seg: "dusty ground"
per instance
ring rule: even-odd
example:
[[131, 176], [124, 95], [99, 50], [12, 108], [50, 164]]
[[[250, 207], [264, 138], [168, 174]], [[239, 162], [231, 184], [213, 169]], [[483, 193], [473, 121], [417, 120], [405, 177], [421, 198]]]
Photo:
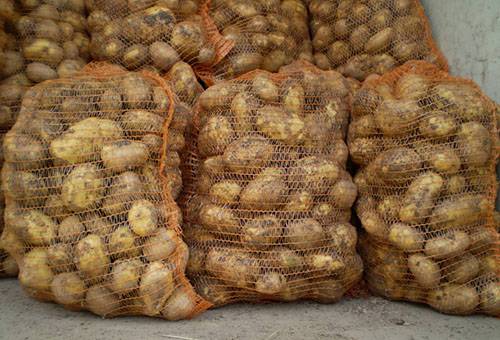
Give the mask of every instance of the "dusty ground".
[[179, 339], [183, 340], [204, 339], [253, 339], [275, 340], [280, 339], [381, 339], [385, 340], [400, 339], [472, 339], [476, 340], [500, 338], [500, 320], [485, 316], [457, 317], [442, 315], [424, 307], [410, 304], [389, 302], [378, 298], [371, 298], [360, 300], [347, 300], [335, 305], [323, 305], [311, 303], [256, 305], [235, 305], [206, 312], [194, 320], [174, 323], [150, 318], [128, 317], [105, 320], [88, 313], [66, 311], [58, 305], [36, 302], [26, 296], [14, 279], [0, 280], [0, 339], [110, 339]]

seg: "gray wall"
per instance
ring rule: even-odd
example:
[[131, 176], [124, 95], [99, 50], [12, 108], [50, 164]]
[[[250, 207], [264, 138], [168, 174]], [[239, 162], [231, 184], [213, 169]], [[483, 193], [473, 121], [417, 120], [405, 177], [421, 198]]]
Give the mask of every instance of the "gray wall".
[[452, 74], [474, 79], [492, 99], [500, 103], [500, 0], [421, 0], [430, 19], [434, 37], [448, 60]]

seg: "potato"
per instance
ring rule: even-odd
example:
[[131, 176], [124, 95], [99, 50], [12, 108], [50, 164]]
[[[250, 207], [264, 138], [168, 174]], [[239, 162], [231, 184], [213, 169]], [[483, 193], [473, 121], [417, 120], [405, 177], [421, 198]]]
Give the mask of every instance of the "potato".
[[25, 254], [22, 261], [20, 264], [20, 270], [18, 279], [23, 287], [34, 290], [38, 294], [48, 293], [50, 291], [52, 282], [54, 278], [54, 274], [48, 264], [47, 253], [45, 249], [41, 248], [34, 248], [34, 249]]
[[333, 254], [321, 253], [317, 254], [306, 255], [306, 262], [313, 272], [320, 273], [337, 274], [342, 273], [345, 269], [346, 264], [340, 256]]
[[439, 285], [441, 278], [440, 267], [436, 262], [424, 255], [419, 253], [409, 255], [408, 260], [408, 266], [415, 279], [420, 286], [424, 288], [435, 288]]
[[50, 217], [37, 210], [29, 210], [23, 211], [16, 212], [15, 230], [17, 235], [26, 243], [33, 246], [49, 245], [56, 238], [57, 225]]
[[17, 277], [19, 273], [19, 269], [17, 263], [12, 256], [8, 255], [5, 255], [3, 259], [1, 266], [3, 272], [6, 276], [13, 277]]
[[472, 195], [468, 194], [460, 197], [454, 197], [446, 199], [439, 203], [434, 209], [429, 221], [429, 224], [434, 228], [448, 228], [459, 227], [470, 224], [476, 223], [478, 220], [486, 215], [491, 204], [487, 197], [479, 195]]
[[433, 103], [440, 109], [444, 110], [456, 118], [466, 122], [475, 121], [481, 121], [485, 113], [490, 111], [490, 109], [486, 108], [486, 102], [480, 95], [478, 89], [470, 83], [448, 82], [444, 82], [434, 86], [433, 91]]
[[173, 47], [166, 43], [161, 41], [156, 41], [149, 46], [149, 54], [151, 58], [153, 65], [159, 69], [165, 71], [169, 70], [174, 64], [180, 60], [180, 57], [176, 50]]
[[266, 295], [272, 295], [277, 294], [284, 290], [287, 285], [286, 278], [283, 274], [275, 272], [268, 272], [258, 277], [255, 283], [255, 290], [259, 293]]
[[425, 254], [439, 260], [453, 257], [458, 255], [462, 253], [469, 247], [471, 242], [469, 237], [466, 232], [460, 231], [449, 231], [442, 236], [439, 236], [431, 238], [425, 243], [424, 250]]
[[289, 196], [284, 210], [292, 212], [305, 212], [311, 210], [314, 204], [313, 197], [309, 192], [305, 190], [301, 190], [293, 193]]
[[65, 244], [54, 244], [49, 246], [47, 250], [48, 263], [53, 272], [58, 273], [69, 271], [71, 271], [74, 267], [73, 249], [72, 249], [71, 245]]
[[372, 36], [366, 43], [364, 47], [365, 51], [370, 54], [379, 53], [386, 50], [390, 45], [392, 41], [394, 32], [392, 28], [388, 27], [380, 31]]
[[171, 46], [178, 51], [182, 51], [185, 56], [197, 56], [202, 46], [206, 44], [205, 38], [203, 35], [203, 28], [201, 27], [201, 23], [192, 21], [184, 21], [179, 23], [173, 28], [172, 33], [170, 40]]
[[216, 183], [210, 189], [209, 195], [212, 201], [219, 204], [225, 205], [229, 205], [237, 203], [240, 193], [242, 189], [240, 185], [235, 181], [230, 180], [227, 180]]
[[63, 182], [61, 190], [61, 197], [62, 201], [67, 208], [75, 212], [82, 211], [99, 204], [103, 197], [104, 191], [104, 181], [101, 174], [96, 166], [89, 163], [81, 165], [75, 167]]
[[201, 130], [198, 136], [198, 150], [202, 156], [210, 156], [222, 154], [227, 146], [231, 143], [234, 135], [234, 131], [228, 119], [222, 116], [211, 116]]
[[371, 138], [357, 138], [349, 142], [349, 152], [352, 160], [357, 164], [366, 165], [372, 161], [376, 157], [377, 153], [381, 148], [381, 141], [377, 139]]
[[76, 273], [73, 272], [69, 273], [62, 273], [55, 276], [52, 282], [51, 286], [51, 290], [55, 300], [57, 303], [75, 308], [81, 308], [81, 303], [85, 297], [86, 288], [84, 283], [82, 279]]
[[53, 140], [50, 144], [50, 153], [56, 160], [71, 164], [83, 162], [92, 160], [105, 144], [105, 142], [120, 139], [123, 135], [123, 131], [116, 122], [110, 120], [91, 117], [74, 124], [63, 134]]
[[423, 223], [429, 215], [435, 204], [435, 201], [438, 197], [444, 185], [444, 179], [439, 175], [433, 172], [425, 172], [413, 180], [406, 191], [399, 213], [400, 220], [407, 223]]
[[430, 149], [431, 153], [428, 157], [428, 162], [434, 169], [436, 171], [443, 174], [449, 174], [449, 175], [457, 173], [460, 169], [461, 165], [461, 161], [457, 153], [452, 148], [445, 146], [438, 146], [440, 147]]
[[24, 61], [23, 56], [20, 52], [12, 51], [5, 51], [2, 55], [4, 59], [3, 67], [1, 72], [0, 70], [1, 79], [6, 78], [14, 75], [22, 70], [24, 66]]
[[89, 279], [96, 279], [108, 273], [110, 262], [110, 260], [106, 252], [105, 244], [103, 240], [100, 236], [94, 234], [90, 234], [78, 242], [75, 248], [75, 258], [77, 267], [83, 276]]
[[444, 313], [453, 314], [470, 314], [476, 309], [479, 304], [479, 296], [474, 288], [466, 285], [450, 284], [444, 287], [432, 290], [429, 294], [427, 302], [434, 308]]
[[123, 172], [133, 168], [142, 166], [146, 163], [150, 156], [147, 145], [140, 142], [125, 140], [117, 140], [103, 146], [101, 152], [101, 158], [105, 167], [115, 172]]
[[432, 112], [424, 117], [420, 122], [419, 126], [419, 130], [423, 137], [428, 138], [440, 138], [447, 137], [451, 135], [457, 130], [457, 126], [455, 120], [451, 116], [446, 113], [442, 111], [437, 110]]
[[83, 68], [84, 65], [80, 60], [66, 59], [61, 62], [57, 68], [57, 74], [59, 78], [68, 78], [77, 75], [79, 71]]
[[120, 303], [118, 298], [110, 291], [106, 288], [97, 284], [96, 286], [91, 286], [88, 290], [85, 299], [85, 308], [87, 308], [92, 312], [103, 317], [109, 316], [111, 315], [120, 308]]
[[229, 85], [224, 83], [220, 83], [210, 87], [201, 94], [199, 98], [198, 102], [202, 110], [208, 112], [212, 111], [218, 107], [226, 105], [229, 105], [228, 98], [230, 97], [233, 90]]
[[421, 168], [422, 164], [420, 156], [412, 149], [405, 147], [397, 147], [399, 148], [394, 148], [379, 154], [374, 161], [374, 165], [378, 176], [387, 181], [404, 181], [414, 176], [416, 172]]
[[350, 178], [346, 179], [343, 179], [336, 182], [328, 192], [328, 194], [335, 206], [340, 209], [349, 209], [353, 204], [357, 197], [357, 187]]
[[145, 184], [137, 174], [133, 172], [128, 171], [122, 173], [114, 178], [102, 205], [102, 209], [109, 217], [126, 211], [130, 205], [135, 201], [143, 198], [143, 194], [145, 192]]
[[431, 82], [426, 77], [419, 74], [412, 73], [408, 73], [401, 76], [397, 81], [394, 88], [394, 93], [397, 98], [401, 99], [405, 99], [417, 101], [421, 99], [426, 95], [431, 86]]
[[261, 99], [266, 102], [273, 103], [278, 102], [279, 90], [275, 83], [268, 76], [264, 74], [260, 74], [255, 76], [252, 82], [252, 88], [254, 93]]
[[159, 218], [159, 214], [157, 208], [154, 204], [147, 200], [139, 200], [134, 202], [128, 212], [127, 219], [130, 225], [132, 231], [139, 236], [147, 236], [154, 232], [158, 226]]
[[136, 136], [142, 136], [146, 134], [153, 133], [161, 134], [164, 121], [163, 117], [152, 112], [140, 109], [142, 110], [131, 110], [124, 113], [121, 119], [121, 124], [124, 130], [128, 131], [129, 134]]
[[[123, 92], [123, 100], [128, 107], [132, 109], [137, 109], [146, 107], [151, 100], [151, 84], [143, 77], [135, 73], [129, 73], [124, 76], [120, 83], [120, 86]], [[126, 130], [138, 130], [147, 126], [151, 126], [159, 131], [162, 128], [156, 124], [161, 117], [153, 119], [146, 113], [142, 111], [139, 112], [134, 112], [134, 116], [122, 120], [128, 124], [132, 124], [131, 127], [139, 126], [139, 129], [130, 128]], [[145, 128], [146, 131], [151, 132], [155, 130]], [[130, 116], [133, 113], [128, 112]]]
[[223, 156], [223, 161], [228, 168], [234, 173], [247, 174], [251, 173], [267, 164], [272, 158], [274, 149], [271, 143], [266, 138], [259, 136], [245, 136], [233, 142], [227, 146]]
[[177, 245], [179, 241], [179, 237], [175, 230], [170, 229], [160, 228], [157, 232], [148, 238], [145, 242], [143, 248], [143, 253], [147, 260], [151, 262], [164, 260], [169, 258], [169, 257], [176, 249]]
[[138, 288], [141, 276], [143, 264], [139, 259], [133, 259], [129, 260], [120, 260], [113, 263], [113, 267], [111, 271], [111, 275], [110, 288], [113, 292], [119, 295], [125, 295]]
[[301, 250], [311, 248], [318, 247], [324, 239], [325, 236], [322, 228], [319, 222], [314, 219], [310, 218], [305, 219], [297, 220], [289, 222], [285, 229], [285, 239], [288, 246], [294, 249]]
[[46, 150], [42, 142], [35, 137], [32, 137], [12, 130], [5, 135], [3, 141], [3, 156], [6, 162], [18, 164], [21, 170], [43, 167], [45, 164], [45, 159], [47, 159]]
[[419, 231], [419, 230], [409, 225], [402, 223], [396, 223], [390, 226], [389, 235], [388, 237], [390, 242], [400, 249], [409, 252], [417, 251], [422, 249], [424, 244], [424, 239], [423, 235]]
[[267, 105], [258, 110], [257, 113], [256, 126], [263, 134], [272, 139], [291, 145], [298, 145], [302, 143], [304, 138], [304, 122], [298, 115], [287, 112], [276, 106]]
[[450, 261], [445, 268], [446, 275], [447, 281], [458, 284], [463, 284], [467, 283], [473, 279], [479, 274], [480, 268], [480, 264], [478, 259], [474, 255], [468, 254], [463, 254], [460, 258], [451, 260]]
[[280, 220], [271, 214], [265, 214], [255, 218], [249, 219], [242, 227], [241, 239], [244, 244], [250, 248], [262, 249], [272, 245], [277, 242], [282, 233], [282, 228]]
[[370, 36], [370, 31], [367, 25], [361, 25], [354, 28], [354, 29], [351, 34], [349, 40], [351, 44], [352, 49], [356, 52], [362, 51], [365, 46], [369, 42]]
[[284, 180], [284, 172], [278, 168], [266, 168], [251, 181], [247, 185], [242, 191], [240, 195], [240, 206], [242, 209], [255, 210], [270, 210], [277, 209], [283, 202], [288, 191], [288, 189]]
[[333, 185], [340, 175], [340, 168], [335, 162], [318, 156], [310, 156], [297, 160], [295, 167], [290, 168], [289, 181], [291, 186], [303, 187], [315, 195], [324, 193]]
[[399, 196], [393, 195], [388, 195], [390, 196], [383, 197], [377, 205], [376, 209], [378, 213], [385, 220], [391, 221], [399, 218], [399, 212], [401, 208], [401, 200]]
[[214, 231], [234, 233], [237, 232], [239, 225], [238, 219], [231, 209], [226, 208], [211, 204], [206, 204], [201, 207], [199, 214], [200, 223], [205, 227], [209, 229]]
[[136, 237], [130, 230], [128, 226], [119, 226], [108, 236], [108, 240], [107, 247], [109, 255], [116, 258], [130, 257], [134, 257], [139, 255], [140, 251], [140, 247], [135, 244]]
[[492, 142], [489, 131], [482, 124], [475, 122], [469, 122], [461, 125], [457, 134], [458, 144], [462, 157], [464, 161], [464, 165], [471, 167], [480, 167], [485, 165], [491, 158], [492, 146]]
[[292, 272], [297, 270], [301, 268], [304, 264], [304, 258], [300, 254], [295, 251], [285, 247], [274, 247], [272, 253], [269, 254], [269, 258], [266, 262], [266, 264], [268, 260], [270, 267], [275, 268], [280, 268], [280, 270], [287, 272]]
[[283, 98], [282, 100], [285, 111], [290, 112], [294, 114], [301, 115], [303, 111], [304, 104], [305, 98], [305, 92], [303, 87], [299, 84], [293, 84], [293, 83], [285, 88]]
[[58, 73], [54, 69], [47, 65], [43, 63], [37, 62], [33, 62], [28, 64], [26, 68], [26, 74], [28, 78], [32, 81], [36, 83], [52, 79], [58, 78]]
[[491, 282], [481, 289], [481, 309], [486, 313], [494, 316], [498, 316], [500, 312], [500, 286], [499, 282]]
[[402, 100], [390, 99], [385, 99], [375, 112], [375, 119], [378, 127], [385, 135], [390, 136], [400, 135], [407, 132], [411, 128], [411, 124], [415, 121], [421, 113], [421, 109], [414, 100], [400, 99]]
[[206, 270], [214, 275], [221, 280], [228, 282], [232, 286], [243, 288], [250, 287], [255, 283], [256, 267], [256, 260], [247, 253], [243, 253], [227, 250], [229, 249], [219, 249], [215, 248], [210, 250], [207, 254], [206, 263]]
[[54, 66], [58, 64], [63, 60], [64, 56], [64, 50], [56, 42], [43, 38], [38, 38], [28, 42], [23, 46], [23, 54], [24, 58], [30, 61], [38, 61], [43, 62], [51, 66]]
[[364, 211], [360, 208], [358, 208], [357, 211], [363, 227], [369, 234], [385, 238], [388, 232], [388, 227], [386, 223], [382, 219], [375, 211]]
[[158, 314], [167, 300], [172, 294], [174, 291], [174, 274], [166, 265], [159, 261], [148, 264], [143, 273], [140, 281], [139, 294], [143, 301], [145, 306], [145, 313], [150, 316], [153, 316]]
[[188, 318], [194, 315], [197, 307], [193, 296], [188, 293], [187, 289], [183, 287], [180, 287], [175, 290], [167, 301], [164, 307], [161, 311], [162, 316], [166, 318], [167, 320], [174, 321]]

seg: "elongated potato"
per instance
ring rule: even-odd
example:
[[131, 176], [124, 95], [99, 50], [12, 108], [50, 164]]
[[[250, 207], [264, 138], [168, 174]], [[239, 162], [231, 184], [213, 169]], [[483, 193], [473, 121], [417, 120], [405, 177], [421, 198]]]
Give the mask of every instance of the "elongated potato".
[[434, 308], [444, 313], [453, 314], [470, 314], [479, 304], [479, 297], [475, 289], [475, 288], [465, 285], [450, 284], [442, 288], [438, 288], [430, 292], [428, 298], [428, 303]]
[[153, 316], [158, 314], [168, 298], [171, 296], [174, 291], [174, 278], [173, 273], [166, 265], [159, 261], [151, 263], [145, 268], [141, 278], [139, 289], [139, 296], [141, 296], [145, 306], [145, 314]]
[[441, 278], [440, 268], [438, 264], [434, 261], [423, 254], [417, 253], [409, 256], [408, 261], [408, 265], [411, 272], [420, 286], [424, 288], [434, 288], [438, 286], [440, 282]]
[[439, 175], [433, 172], [426, 172], [421, 175], [411, 182], [410, 186], [408, 187], [399, 211], [399, 216], [402, 221], [408, 223], [421, 223], [427, 218], [428, 218], [431, 211], [434, 206], [435, 200], [438, 196], [443, 188], [444, 182], [443, 178]]

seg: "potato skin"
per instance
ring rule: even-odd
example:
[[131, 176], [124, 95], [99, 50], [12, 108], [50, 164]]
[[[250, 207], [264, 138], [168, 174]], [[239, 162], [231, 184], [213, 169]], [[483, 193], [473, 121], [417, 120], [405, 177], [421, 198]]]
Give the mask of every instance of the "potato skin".
[[88, 279], [95, 279], [107, 273], [109, 269], [110, 260], [107, 254], [104, 243], [101, 237], [94, 234], [90, 234], [78, 242], [75, 249], [76, 264], [79, 271]]
[[451, 314], [469, 314], [474, 311], [479, 304], [479, 297], [475, 289], [475, 288], [465, 285], [450, 284], [444, 287], [432, 290], [429, 294], [428, 299], [428, 303], [434, 308], [444, 313]]
[[424, 288], [434, 288], [438, 286], [440, 282], [441, 278], [440, 269], [439, 265], [433, 260], [429, 258], [423, 254], [417, 253], [409, 256], [408, 261], [408, 265], [411, 272], [420, 286]]
[[288, 189], [284, 180], [284, 175], [283, 171], [277, 168], [266, 168], [251, 181], [247, 185], [242, 191], [240, 197], [240, 207], [244, 209], [253, 210], [272, 210], [277, 209], [284, 200]]
[[77, 166], [67, 177], [64, 181], [62, 187], [61, 199], [67, 208], [76, 212], [84, 210], [94, 205], [97, 205], [102, 199], [104, 192], [104, 182], [102, 175], [97, 167], [89, 163]]
[[84, 299], [86, 288], [84, 283], [76, 273], [72, 272], [70, 273], [62, 273], [55, 276], [52, 282], [51, 286], [51, 290], [53, 295], [56, 302], [61, 304], [67, 306], [80, 309], [79, 303]]
[[266, 165], [270, 160], [272, 158], [274, 149], [270, 142], [266, 138], [259, 136], [245, 136], [235, 141], [228, 145], [223, 155], [223, 161], [230, 170], [235, 173], [247, 174], [253, 172], [257, 169]]

